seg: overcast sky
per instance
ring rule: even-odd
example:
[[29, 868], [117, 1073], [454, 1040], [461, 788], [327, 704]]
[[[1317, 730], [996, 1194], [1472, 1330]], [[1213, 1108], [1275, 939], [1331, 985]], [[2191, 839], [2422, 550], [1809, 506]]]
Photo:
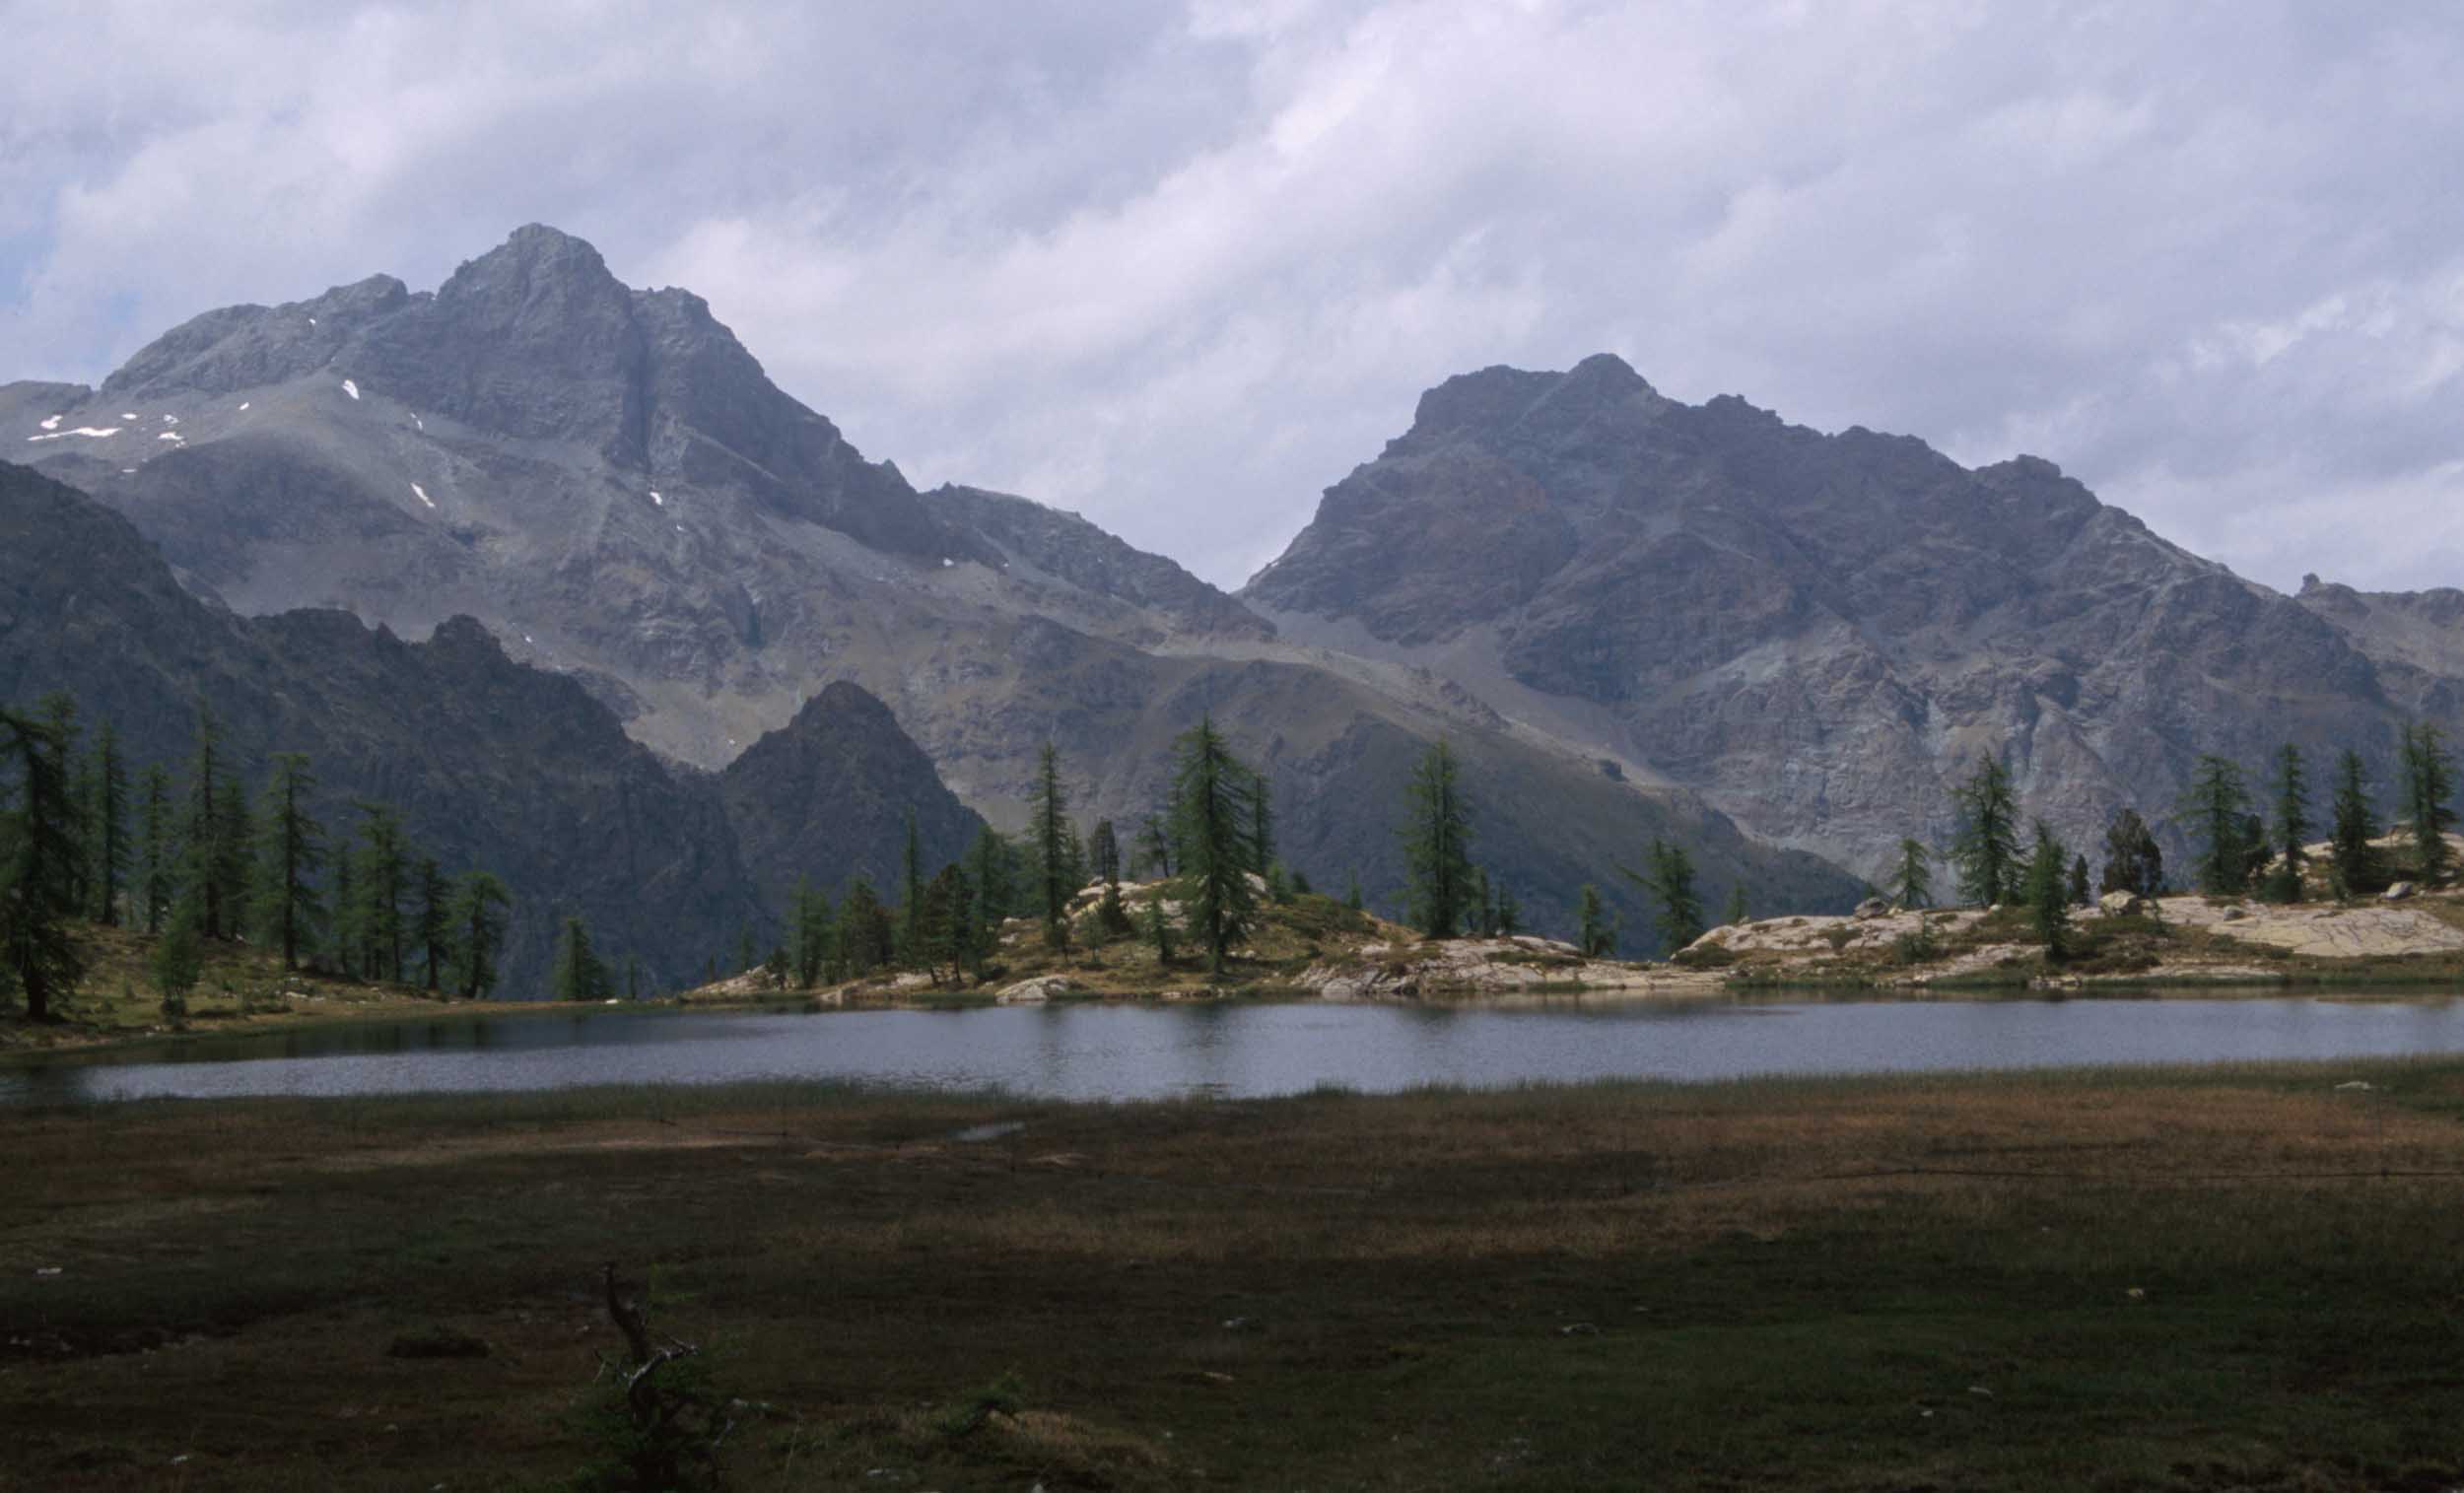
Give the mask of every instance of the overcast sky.
[[593, 240], [627, 282], [698, 290], [785, 386], [922, 485], [966, 480], [1070, 508], [1227, 585], [1276, 554], [1328, 486], [1404, 428], [1421, 388], [1496, 362], [1550, 369], [1612, 350], [1677, 398], [1735, 392], [1806, 425], [1914, 433], [1971, 464], [2025, 450], [2052, 458], [2175, 540], [2283, 587], [2308, 571], [2373, 587], [2464, 582], [2464, 21], [2450, 4], [2110, 3], [1313, 3], [1309, 0], [706, 5], [0, 2], [0, 375], [97, 379], [155, 333], [217, 304], [296, 300], [381, 269], [426, 289], [526, 221], [545, 221]]

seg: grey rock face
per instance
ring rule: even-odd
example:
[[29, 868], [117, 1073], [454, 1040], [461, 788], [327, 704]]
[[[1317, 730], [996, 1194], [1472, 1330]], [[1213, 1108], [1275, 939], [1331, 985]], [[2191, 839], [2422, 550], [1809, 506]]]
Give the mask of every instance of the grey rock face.
[[2026, 457], [1967, 471], [1916, 441], [1855, 429], [1825, 437], [1725, 395], [1697, 408], [1664, 398], [1616, 359], [1599, 356], [1562, 374], [1495, 369], [1452, 379], [1424, 396], [1412, 429], [1327, 493], [1315, 520], [1242, 593], [1294, 638], [1454, 672], [1559, 729], [1693, 786], [1757, 833], [1880, 875], [1899, 836], [1947, 842], [1949, 785], [1990, 750], [2013, 766], [2025, 804], [2076, 846], [2092, 846], [2113, 810], [2129, 802], [2161, 819], [2198, 751], [2220, 751], [2254, 767], [2281, 740], [2386, 751], [2395, 711], [2385, 671], [2348, 629], [2163, 541], [2043, 461]]

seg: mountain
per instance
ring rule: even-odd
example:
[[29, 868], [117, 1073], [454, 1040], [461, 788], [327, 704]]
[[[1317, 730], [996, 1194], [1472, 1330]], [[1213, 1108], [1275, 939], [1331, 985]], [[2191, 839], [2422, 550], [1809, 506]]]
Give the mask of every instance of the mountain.
[[1824, 436], [1727, 395], [1696, 406], [1666, 398], [1617, 358], [1598, 355], [1561, 373], [1494, 368], [1449, 379], [1422, 396], [1410, 430], [1326, 492], [1313, 521], [1241, 593], [1288, 638], [1457, 678], [1510, 716], [1688, 787], [1759, 835], [1879, 876], [1901, 835], [1948, 844], [1950, 786], [1989, 751], [2011, 763], [2025, 804], [2076, 846], [2092, 848], [2116, 805], [2167, 811], [2199, 752], [2223, 752], [2254, 767], [2286, 739], [2320, 749], [2352, 744], [2384, 761], [2402, 712], [2454, 713], [2401, 641], [2436, 635], [2453, 608], [2307, 592], [2292, 599], [2172, 545], [2042, 460], [2026, 456], [1969, 471], [1916, 440], [1856, 429]]
[[[513, 658], [568, 676], [610, 709], [630, 736], [678, 765], [728, 773], [734, 786], [795, 780], [794, 768], [731, 769], [755, 745], [836, 682], [860, 686], [882, 701], [965, 805], [1017, 828], [1043, 742], [1061, 748], [1077, 818], [1131, 824], [1163, 803], [1171, 737], [1210, 711], [1244, 754], [1275, 770], [1285, 848], [1301, 870], [1331, 883], [1356, 869], [1386, 906], [1400, 896], [1393, 829], [1408, 760], [1444, 734], [1477, 765], [1488, 813], [1480, 851], [1547, 927], [1567, 926], [1577, 887], [1595, 878], [1637, 928], [1645, 911], [1607, 857], [1636, 858], [1652, 834], [1676, 834], [1698, 849], [1716, 889], [1742, 879], [1762, 907], [1835, 908], [1856, 899], [1857, 882], [1832, 867], [1756, 843], [1683, 787], [1614, 761], [1555, 726], [1508, 719], [1449, 679], [1285, 640], [1252, 607], [1079, 518], [1019, 498], [957, 485], [922, 493], [769, 382], [748, 351], [688, 292], [627, 289], [581, 239], [532, 226], [424, 294], [378, 276], [303, 303], [213, 310], [159, 338], [95, 389], [52, 383], [0, 385], [0, 440], [136, 522], [191, 590], [249, 617], [322, 606], [418, 638], [458, 614], [477, 619]], [[790, 858], [833, 844], [753, 827], [739, 808], [751, 874], [775, 881]]]
[[639, 955], [652, 981], [673, 987], [760, 914], [718, 790], [709, 780], [672, 775], [575, 681], [513, 662], [486, 630], [467, 619], [448, 619], [427, 643], [407, 643], [339, 611], [304, 611], [251, 620], [207, 606], [181, 589], [160, 558], [125, 520], [32, 470], [0, 462], [0, 700], [28, 702], [55, 688], [74, 694], [89, 724], [106, 716], [118, 726], [132, 762], [183, 769], [201, 698], [222, 722], [228, 751], [253, 794], [272, 751], [305, 751], [322, 783], [316, 812], [337, 836], [353, 821], [353, 799], [379, 799], [399, 807], [410, 841], [451, 872], [481, 867], [501, 875], [515, 894], [505, 963], [506, 994], [534, 994], [544, 982], [559, 917], [569, 911], [588, 917], [604, 948]]
[[962, 856], [984, 825], [941, 781], [931, 764], [879, 700], [856, 685], [842, 681], [830, 684], [782, 728], [764, 735], [727, 767], [718, 780], [749, 870], [768, 907], [784, 913], [801, 876], [836, 898], [854, 876], [864, 875], [891, 902], [899, 900], [906, 819], [914, 813], [923, 875]]

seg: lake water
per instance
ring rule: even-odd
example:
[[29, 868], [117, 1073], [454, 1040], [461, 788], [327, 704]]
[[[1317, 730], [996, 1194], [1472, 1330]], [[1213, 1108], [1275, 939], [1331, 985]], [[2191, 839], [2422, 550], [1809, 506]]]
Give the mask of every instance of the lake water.
[[1337, 1085], [1374, 1093], [1430, 1084], [1487, 1086], [1622, 1077], [1702, 1080], [1769, 1073], [1840, 1073], [2464, 1052], [2464, 997], [2300, 998], [1874, 1000], [1741, 998], [1678, 1002], [1557, 1001], [1511, 1005], [1352, 1005], [1306, 1002], [1098, 1004], [774, 1014], [637, 1011], [439, 1020], [203, 1039], [145, 1052], [0, 1069], [0, 1104], [103, 1102], [151, 1097], [317, 1096], [529, 1090], [587, 1085], [821, 1079], [942, 1091], [996, 1090], [1057, 1099], [1136, 1099], [1196, 1095], [1258, 1097]]

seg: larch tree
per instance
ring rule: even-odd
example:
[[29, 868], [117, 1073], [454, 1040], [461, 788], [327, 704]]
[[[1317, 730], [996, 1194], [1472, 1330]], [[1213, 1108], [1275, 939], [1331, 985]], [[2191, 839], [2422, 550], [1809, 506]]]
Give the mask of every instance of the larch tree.
[[413, 874], [417, 910], [412, 920], [412, 936], [421, 953], [423, 984], [429, 992], [439, 992], [450, 953], [452, 928], [451, 888], [434, 856], [418, 856]]
[[606, 967], [592, 945], [584, 919], [577, 915], [564, 918], [552, 980], [552, 995], [560, 1001], [597, 1003], [608, 997], [610, 983]]
[[1597, 887], [1586, 883], [1580, 890], [1576, 912], [1579, 949], [1586, 958], [1606, 957], [1613, 952], [1618, 931], [1608, 914]]
[[2066, 887], [2068, 854], [2044, 820], [2035, 821], [2033, 845], [2027, 863], [2025, 898], [2037, 937], [2050, 959], [2064, 956], [2069, 919], [2069, 900]]
[[16, 761], [16, 795], [0, 819], [0, 981], [20, 993], [31, 1021], [51, 1020], [53, 1003], [69, 994], [84, 972], [69, 926], [81, 909], [76, 895], [78, 847], [69, 788], [69, 767], [64, 740], [50, 721], [0, 710], [0, 753]]
[[2359, 752], [2348, 748], [2339, 757], [2336, 788], [2331, 805], [2331, 872], [2342, 895], [2377, 890], [2384, 880], [2374, 841], [2379, 833], [2362, 760]]
[[2163, 866], [2161, 849], [2149, 827], [2134, 808], [2119, 808], [2104, 835], [2104, 861], [2098, 889], [2106, 894], [2117, 891], [2152, 899], [2163, 890]]
[[2273, 831], [2281, 862], [2268, 890], [2271, 896], [2285, 902], [2298, 902], [2302, 894], [2302, 867], [2307, 857], [2305, 848], [2310, 827], [2308, 797], [2303, 756], [2297, 745], [2286, 742], [2273, 758], [2274, 776], [2271, 787], [2275, 817]]
[[2010, 774], [1996, 756], [1984, 754], [1975, 773], [1952, 791], [1956, 822], [1950, 859], [1959, 872], [1961, 899], [1977, 905], [1991, 905], [2013, 899], [2019, 891], [2019, 853], [2017, 803]]
[[1932, 898], [1931, 871], [1932, 852], [1923, 843], [1913, 838], [1903, 838], [1899, 843], [1897, 863], [1892, 873], [1890, 890], [1893, 900], [1904, 910], [1922, 910], [1930, 906]]
[[2211, 895], [2234, 895], [2243, 890], [2248, 875], [2250, 815], [2247, 789], [2240, 768], [2229, 760], [2213, 754], [2202, 754], [2194, 767], [2192, 778], [2181, 798], [2178, 811], [2197, 852], [2193, 867], [2201, 889]]
[[2453, 760], [2436, 725], [2425, 721], [2404, 726], [2401, 741], [2401, 756], [2406, 781], [2406, 805], [2423, 880], [2435, 883], [2445, 875], [2452, 857], [2444, 834], [2456, 822], [2452, 806]]
[[455, 992], [468, 999], [484, 998], [494, 990], [500, 977], [500, 964], [511, 897], [503, 883], [494, 874], [477, 870], [463, 875], [457, 884], [453, 919], [455, 930], [453, 957]]
[[327, 914], [314, 877], [325, 861], [324, 828], [308, 810], [318, 783], [304, 754], [288, 752], [272, 756], [259, 820], [261, 843], [257, 859], [260, 883], [256, 923], [279, 949], [286, 971], [298, 969], [304, 947], [310, 946]]
[[1039, 906], [1047, 946], [1058, 950], [1068, 946], [1067, 906], [1076, 888], [1069, 885], [1068, 866], [1073, 857], [1074, 838], [1067, 815], [1068, 797], [1061, 780], [1057, 748], [1048, 740], [1041, 749], [1030, 818], [1030, 838], [1038, 882]]
[[1419, 760], [1406, 783], [1404, 813], [1400, 835], [1407, 876], [1406, 889], [1410, 919], [1426, 937], [1452, 938], [1473, 915], [1473, 867], [1469, 850], [1473, 837], [1472, 813], [1460, 784], [1458, 764], [1449, 741], [1442, 735]]
[[1174, 776], [1175, 835], [1186, 905], [1195, 934], [1205, 944], [1210, 973], [1222, 974], [1232, 942], [1241, 934], [1255, 911], [1255, 895], [1248, 878], [1252, 847], [1246, 838], [1254, 826], [1255, 776], [1234, 757], [1206, 714], [1177, 740]]
[[1660, 906], [1654, 924], [1667, 954], [1674, 955], [1700, 937], [1704, 930], [1704, 912], [1689, 855], [1680, 844], [1655, 837], [1648, 847], [1643, 870], [1617, 865], [1618, 872], [1642, 886]]
[[175, 860], [169, 774], [160, 765], [149, 765], [141, 774], [137, 805], [139, 839], [135, 876], [136, 921], [148, 935], [158, 934], [171, 901]]
[[128, 842], [129, 777], [114, 723], [106, 717], [100, 725], [93, 767], [93, 868], [96, 918], [105, 925], [116, 926], [119, 921], [120, 895], [133, 859]]

